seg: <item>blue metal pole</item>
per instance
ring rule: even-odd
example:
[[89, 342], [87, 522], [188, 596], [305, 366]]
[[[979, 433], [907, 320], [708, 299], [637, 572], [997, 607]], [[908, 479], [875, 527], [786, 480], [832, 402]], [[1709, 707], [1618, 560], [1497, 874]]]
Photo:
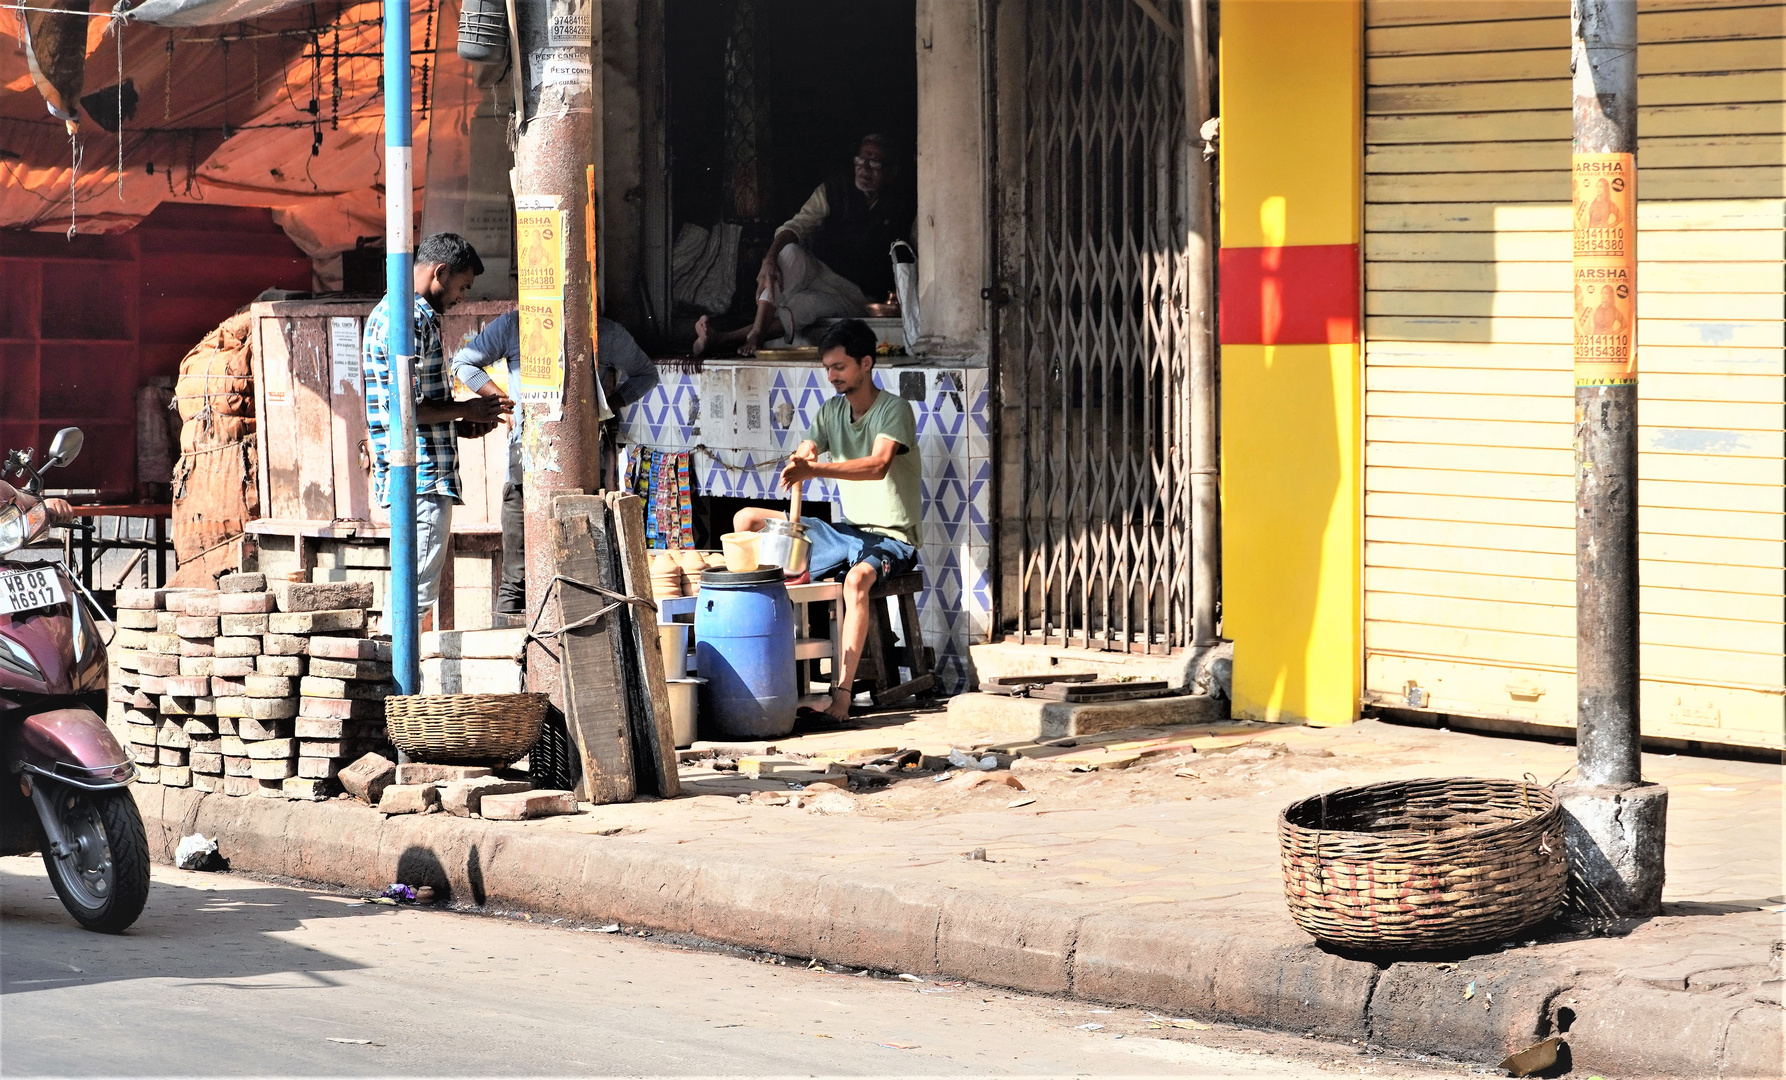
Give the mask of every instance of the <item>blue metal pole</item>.
[[387, 240], [388, 353], [392, 363], [393, 397], [397, 407], [397, 429], [390, 440], [388, 490], [391, 506], [391, 575], [389, 612], [395, 680], [400, 694], [411, 695], [420, 692], [419, 668], [416, 521], [416, 435], [414, 387], [412, 145], [410, 56], [411, 38], [409, 6], [386, 0], [383, 13], [383, 87], [385, 100]]

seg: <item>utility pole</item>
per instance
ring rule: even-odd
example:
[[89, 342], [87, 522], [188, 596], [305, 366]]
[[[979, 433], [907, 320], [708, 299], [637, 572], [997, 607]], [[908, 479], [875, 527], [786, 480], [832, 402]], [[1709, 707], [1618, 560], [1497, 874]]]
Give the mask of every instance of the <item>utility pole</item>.
[[1569, 913], [1586, 920], [1643, 917], [1660, 913], [1668, 791], [1642, 781], [1639, 694], [1636, 300], [1637, 294], [1637, 0], [1572, 0], [1573, 137], [1572, 179], [1576, 490], [1577, 644], [1577, 780], [1561, 787], [1570, 868]]
[[1216, 599], [1219, 576], [1220, 505], [1217, 426], [1216, 363], [1214, 327], [1213, 198], [1209, 164], [1199, 144], [1211, 114], [1210, 63], [1207, 21], [1209, 0], [1185, 0], [1184, 69], [1186, 84], [1186, 137], [1190, 192], [1190, 227], [1187, 246], [1187, 322], [1191, 405], [1189, 418], [1192, 546], [1191, 644], [1194, 649], [1209, 649], [1220, 642], [1216, 632]]
[[383, 15], [383, 73], [386, 155], [385, 174], [388, 329], [387, 350], [398, 423], [389, 443], [387, 487], [391, 521], [391, 572], [388, 612], [391, 623], [393, 674], [400, 694], [412, 695], [420, 693], [419, 674], [415, 490], [417, 466], [415, 405], [412, 393], [414, 360], [413, 197], [410, 38], [409, 6], [387, 2]]
[[[511, 0], [517, 50], [515, 75], [523, 84], [513, 180], [517, 209], [517, 245], [522, 337], [522, 371], [517, 406], [522, 412], [528, 618], [531, 626], [546, 598], [553, 577], [552, 504], [559, 495], [595, 492], [599, 485], [599, 423], [595, 384], [594, 282], [588, 252], [593, 250], [591, 168], [595, 166], [592, 25], [600, 4], [556, 5], [547, 0]], [[531, 645], [527, 665], [529, 690], [551, 694], [561, 707], [556, 653]]]

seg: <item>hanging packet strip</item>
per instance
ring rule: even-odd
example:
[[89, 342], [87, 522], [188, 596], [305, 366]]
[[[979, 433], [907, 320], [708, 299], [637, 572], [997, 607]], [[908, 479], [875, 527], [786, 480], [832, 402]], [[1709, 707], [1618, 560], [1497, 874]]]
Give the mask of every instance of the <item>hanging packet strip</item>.
[[694, 548], [694, 536], [692, 520], [692, 487], [690, 479], [691, 456], [689, 452], [678, 453], [677, 469], [678, 473], [679, 511], [683, 548]]

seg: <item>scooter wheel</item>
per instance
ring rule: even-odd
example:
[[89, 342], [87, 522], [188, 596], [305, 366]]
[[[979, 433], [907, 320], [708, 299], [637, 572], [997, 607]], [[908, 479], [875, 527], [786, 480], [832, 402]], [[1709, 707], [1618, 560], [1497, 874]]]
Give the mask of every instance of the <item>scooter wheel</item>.
[[64, 835], [68, 837], [72, 849], [59, 858], [47, 849], [41, 854], [53, 886], [68, 912], [86, 929], [103, 933], [120, 933], [134, 923], [145, 906], [150, 884], [150, 858], [144, 826], [136, 805], [127, 789], [93, 792], [58, 784], [49, 795]]

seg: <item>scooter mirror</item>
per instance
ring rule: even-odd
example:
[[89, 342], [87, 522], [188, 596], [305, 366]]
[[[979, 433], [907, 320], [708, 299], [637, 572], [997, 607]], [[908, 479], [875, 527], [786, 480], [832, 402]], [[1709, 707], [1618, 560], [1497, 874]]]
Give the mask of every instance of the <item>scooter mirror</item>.
[[80, 429], [75, 427], [68, 427], [60, 430], [56, 435], [49, 449], [49, 456], [45, 467], [61, 467], [70, 464], [78, 455], [83, 446], [84, 436]]

